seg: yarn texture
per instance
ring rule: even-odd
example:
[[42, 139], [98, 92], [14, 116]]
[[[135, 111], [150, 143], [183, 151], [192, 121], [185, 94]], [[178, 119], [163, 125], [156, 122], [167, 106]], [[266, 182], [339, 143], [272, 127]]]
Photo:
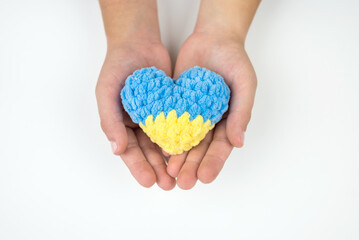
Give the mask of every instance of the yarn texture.
[[171, 154], [179, 154], [190, 149], [198, 144], [213, 127], [221, 120], [222, 116], [228, 109], [228, 103], [230, 96], [230, 91], [228, 87], [221, 76], [205, 68], [195, 67], [187, 70], [181, 74], [177, 80], [172, 79], [166, 75], [163, 71], [154, 67], [150, 67], [137, 70], [126, 79], [125, 85], [121, 92], [122, 103], [131, 118], [133, 122], [137, 123], [150, 138], [154, 142], [158, 144], [163, 150]]

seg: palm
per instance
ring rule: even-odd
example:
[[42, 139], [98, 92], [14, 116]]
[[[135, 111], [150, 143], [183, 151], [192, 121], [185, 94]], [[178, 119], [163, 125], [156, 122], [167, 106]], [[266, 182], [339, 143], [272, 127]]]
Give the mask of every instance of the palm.
[[155, 66], [161, 69], [171, 76], [171, 65], [169, 56], [167, 51], [162, 44], [141, 44], [132, 43], [124, 44], [126, 48], [119, 48], [109, 51], [101, 71], [96, 91], [101, 119], [101, 126], [111, 142], [117, 137], [117, 149], [115, 153], [120, 154], [126, 164], [137, 181], [142, 185], [148, 187], [152, 185], [156, 181], [159, 186], [166, 190], [172, 189], [175, 185], [175, 180], [167, 174], [165, 162], [160, 150], [131, 120], [120, 104], [120, 92], [127, 77], [136, 70], [145, 67]]
[[[180, 187], [187, 189], [193, 187], [198, 178], [205, 183], [213, 181], [220, 171], [234, 146], [240, 147], [243, 143], [243, 138], [238, 138], [245, 129], [238, 127], [238, 123], [249, 121], [250, 115], [250, 111], [252, 107], [256, 82], [255, 73], [248, 57], [242, 45], [237, 41], [225, 38], [196, 33], [191, 35], [186, 41], [179, 52], [175, 69], [174, 76], [176, 79], [181, 72], [194, 66], [204, 67], [216, 72], [221, 75], [232, 90], [230, 108], [228, 118], [224, 117], [199, 145], [188, 152], [181, 155], [171, 157], [169, 161], [168, 170], [171, 176], [178, 177], [177, 182]], [[240, 102], [247, 102], [247, 109], [243, 110], [243, 105], [237, 103]], [[232, 129], [229, 132], [227, 128]]]

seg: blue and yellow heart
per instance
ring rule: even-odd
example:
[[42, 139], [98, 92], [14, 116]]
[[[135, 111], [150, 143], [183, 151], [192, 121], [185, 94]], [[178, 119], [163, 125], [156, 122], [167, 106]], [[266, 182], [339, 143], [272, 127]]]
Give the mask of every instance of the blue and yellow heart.
[[153, 67], [138, 69], [126, 79], [125, 85], [121, 92], [122, 104], [134, 123], [138, 123], [144, 132], [150, 137], [151, 141], [156, 143], [165, 151], [172, 155], [179, 154], [190, 149], [198, 144], [222, 117], [228, 108], [228, 103], [230, 96], [230, 90], [220, 75], [205, 68], [195, 67], [187, 70], [181, 74], [177, 80], [168, 77], [163, 71]]

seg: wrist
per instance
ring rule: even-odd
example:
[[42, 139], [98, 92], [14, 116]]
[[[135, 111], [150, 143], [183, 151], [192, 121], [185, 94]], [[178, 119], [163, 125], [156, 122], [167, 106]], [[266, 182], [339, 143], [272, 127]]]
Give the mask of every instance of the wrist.
[[257, 8], [261, 0], [228, 0], [224, 1], [218, 0], [202, 0], [195, 29], [195, 32], [201, 33], [222, 35], [226, 37], [232, 38], [244, 44], [249, 27], [255, 14]]
[[205, 36], [208, 38], [219, 38], [233, 41], [238, 43], [244, 45], [246, 36], [246, 33], [242, 32], [237, 29], [228, 27], [228, 28], [223, 27], [223, 24], [215, 22], [209, 21], [207, 21], [206, 24], [197, 24], [192, 34], [196, 34], [200, 35]]
[[152, 33], [148, 33], [140, 30], [136, 31], [131, 31], [119, 37], [107, 36], [107, 50], [109, 51], [117, 49], [122, 48], [125, 46], [142, 46], [155, 45], [162, 44], [160, 36]]
[[100, 0], [100, 4], [104, 23], [108, 46], [110, 48], [118, 46], [126, 42], [139, 42], [143, 41], [156, 42], [161, 42], [157, 11], [156, 0]]

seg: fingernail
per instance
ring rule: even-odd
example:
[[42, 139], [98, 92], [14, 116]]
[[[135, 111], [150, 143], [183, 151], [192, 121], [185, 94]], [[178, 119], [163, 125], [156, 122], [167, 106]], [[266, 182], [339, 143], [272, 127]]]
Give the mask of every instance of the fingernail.
[[116, 142], [112, 142], [111, 140], [110, 144], [111, 143], [112, 152], [115, 153], [117, 149], [117, 145]]

